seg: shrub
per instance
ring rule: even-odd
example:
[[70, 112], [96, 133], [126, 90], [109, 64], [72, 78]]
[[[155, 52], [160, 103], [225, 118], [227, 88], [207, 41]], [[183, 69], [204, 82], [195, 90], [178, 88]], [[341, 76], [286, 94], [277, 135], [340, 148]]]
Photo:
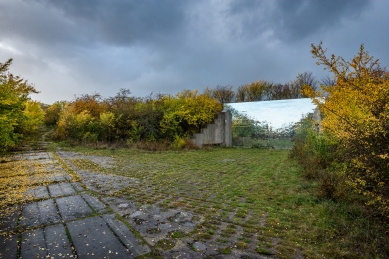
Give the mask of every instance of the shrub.
[[[34, 93], [38, 93], [32, 85], [31, 85], [25, 80], [8, 72], [9, 67], [12, 63], [12, 59], [10, 59], [4, 63], [0, 63], [0, 153], [4, 153], [8, 148], [16, 145], [21, 140], [26, 129], [23, 125], [27, 125], [32, 120], [35, 120], [30, 124], [35, 126], [39, 124], [40, 115], [36, 114], [30, 113], [30, 117], [26, 116], [26, 106], [29, 99], [29, 94]], [[34, 104], [31, 104], [30, 109], [35, 108]]]
[[[304, 94], [313, 98], [323, 115], [322, 127], [326, 133], [336, 139], [341, 147], [337, 158], [345, 164], [345, 173], [349, 183], [356, 192], [365, 196], [368, 200], [367, 204], [373, 206], [384, 218], [389, 219], [389, 180], [388, 176], [389, 166], [389, 154], [388, 149], [389, 137], [388, 133], [389, 127], [389, 73], [380, 67], [378, 60], [373, 60], [364, 49], [362, 44], [359, 52], [349, 63], [340, 57], [331, 56], [331, 58], [326, 57], [320, 43], [317, 47], [312, 44], [311, 54], [319, 60], [317, 64], [324, 64], [334, 75], [337, 83], [333, 86], [322, 86], [322, 91], [316, 92], [309, 88], [304, 88]], [[325, 93], [326, 97], [324, 102], [322, 97]]]

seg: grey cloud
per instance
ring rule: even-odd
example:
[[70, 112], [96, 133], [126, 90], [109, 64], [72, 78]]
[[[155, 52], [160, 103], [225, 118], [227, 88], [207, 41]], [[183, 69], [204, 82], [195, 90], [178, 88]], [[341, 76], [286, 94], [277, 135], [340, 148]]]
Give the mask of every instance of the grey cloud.
[[162, 0], [157, 1], [145, 0], [140, 1], [106, 0], [87, 1], [69, 0], [35, 0], [44, 3], [60, 12], [69, 19], [76, 21], [79, 27], [86, 27], [89, 31], [89, 36], [107, 43], [126, 46], [136, 43], [150, 43], [161, 40], [167, 37], [177, 36], [182, 30], [185, 20], [184, 11], [186, 1]]
[[257, 35], [266, 30], [272, 29], [275, 37], [286, 42], [291, 41], [295, 41], [303, 39], [323, 29], [334, 29], [334, 26], [341, 26], [340, 22], [345, 19], [356, 19], [365, 11], [371, 6], [371, 0], [343, 0], [339, 1], [319, 0], [279, 0], [265, 4], [261, 1], [240, 0], [242, 1], [233, 1], [230, 6], [229, 14], [237, 16], [241, 16], [243, 21], [244, 35]]
[[292, 80], [299, 73], [312, 70], [317, 78], [321, 78], [324, 69], [315, 65], [310, 53], [310, 44], [322, 40], [331, 53], [349, 58], [356, 54], [359, 44], [365, 43], [366, 49], [383, 61], [383, 66], [388, 65], [386, 25], [389, 21], [386, 12], [389, 6], [387, 0], [246, 0], [227, 0], [219, 1], [197, 0], [60, 0], [0, 0], [0, 62], [14, 57], [12, 72], [21, 75], [37, 86], [43, 101], [48, 103], [61, 99], [72, 99], [74, 94], [98, 92], [106, 96], [114, 95], [120, 88], [129, 88], [136, 96], [144, 96], [152, 92], [175, 93], [183, 89], [200, 89], [229, 84], [237, 87], [243, 84], [262, 79], [282, 83]]

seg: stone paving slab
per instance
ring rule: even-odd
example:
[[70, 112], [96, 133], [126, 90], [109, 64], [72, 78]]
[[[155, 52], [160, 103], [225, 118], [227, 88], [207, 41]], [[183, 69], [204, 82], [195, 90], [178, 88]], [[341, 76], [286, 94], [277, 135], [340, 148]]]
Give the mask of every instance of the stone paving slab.
[[80, 192], [85, 190], [82, 186], [80, 182], [72, 182], [71, 184], [76, 191]]
[[67, 180], [66, 179], [66, 178], [63, 173], [57, 172], [55, 174], [54, 172], [51, 176], [50, 174], [49, 180], [51, 181], [55, 181], [59, 182]]
[[0, 218], [0, 234], [3, 232], [10, 232], [15, 231], [17, 226], [18, 220], [19, 215], [21, 210], [21, 206], [18, 205], [13, 208], [13, 212], [6, 216], [2, 218]]
[[106, 174], [97, 172], [92, 172], [81, 170], [76, 171], [81, 177], [85, 185], [91, 190], [97, 192], [102, 192], [110, 195], [118, 191], [128, 187], [135, 184], [138, 184], [138, 180], [135, 178], [130, 178], [122, 176], [110, 174]]
[[64, 221], [65, 220], [66, 221], [85, 217], [94, 213], [85, 201], [80, 195], [75, 195], [77, 196], [72, 196], [64, 197], [56, 199], [57, 204], [61, 215]]
[[93, 217], [68, 223], [66, 223], [78, 256], [80, 259], [89, 258], [107, 258], [111, 259], [134, 258], [126, 248], [125, 248], [111, 231], [104, 220], [100, 217]]
[[98, 213], [104, 213], [108, 212], [109, 209], [105, 206], [105, 204], [100, 201], [97, 197], [87, 194], [81, 194], [81, 196], [94, 210]]
[[51, 158], [47, 152], [34, 152], [30, 153], [27, 153], [23, 155], [23, 159], [34, 160], [40, 160], [47, 159], [51, 159]]
[[109, 214], [101, 216], [103, 219], [130, 251], [131, 255], [135, 257], [137, 257], [148, 253], [151, 251], [149, 247], [145, 245], [141, 245], [139, 241], [135, 236], [124, 223], [118, 220], [114, 214]]
[[18, 239], [18, 235], [14, 235], [10, 236], [0, 236], [0, 258], [3, 259], [12, 259], [17, 258]]
[[60, 217], [58, 216], [56, 208], [53, 199], [46, 200], [32, 203], [26, 205], [23, 209], [22, 214], [22, 218], [20, 222], [20, 227], [25, 228], [46, 224], [56, 223], [60, 222]]
[[44, 231], [45, 233], [46, 246], [47, 248], [49, 258], [67, 258], [71, 257], [72, 253], [72, 248], [70, 244], [64, 227], [62, 224], [46, 227]]
[[50, 192], [50, 195], [53, 197], [58, 197], [63, 196], [74, 195], [75, 193], [75, 191], [71, 185], [67, 182], [61, 182], [61, 183], [49, 185], [48, 187]]
[[32, 195], [34, 199], [45, 199], [50, 198], [50, 196], [46, 186], [36, 186], [38, 187], [33, 187], [33, 188], [26, 191], [26, 195]]
[[36, 258], [68, 258], [73, 257], [72, 250], [70, 243], [66, 234], [65, 227], [61, 224], [50, 226], [42, 228], [22, 233], [21, 249], [21, 258], [25, 259]]
[[21, 259], [40, 258], [44, 258], [47, 256], [46, 245], [44, 234], [44, 230], [45, 229], [42, 228], [27, 232], [26, 232], [22, 234], [21, 255]]

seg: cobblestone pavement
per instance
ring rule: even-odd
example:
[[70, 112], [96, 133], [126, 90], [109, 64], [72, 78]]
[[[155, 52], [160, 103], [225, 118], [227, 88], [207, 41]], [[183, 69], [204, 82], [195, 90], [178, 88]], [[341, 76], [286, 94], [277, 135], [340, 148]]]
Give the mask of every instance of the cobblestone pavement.
[[[23, 205], [18, 205], [13, 213], [0, 221], [0, 258], [8, 259], [17, 258], [29, 259], [38, 258], [174, 258], [267, 258], [262, 256], [243, 254], [236, 251], [228, 255], [219, 254], [210, 243], [196, 241], [190, 238], [179, 239], [176, 243], [170, 244], [166, 237], [175, 233], [190, 234], [201, 220], [196, 217], [190, 212], [181, 210], [161, 208], [156, 205], [142, 205], [122, 197], [111, 196], [115, 191], [137, 184], [137, 179], [111, 175], [101, 173], [91, 174], [81, 170], [71, 163], [70, 159], [78, 156], [78, 154], [69, 152], [56, 152], [55, 154], [45, 150], [46, 143], [42, 141], [36, 150], [23, 152], [14, 155], [9, 159], [30, 161], [44, 166], [50, 183], [33, 185], [27, 192], [34, 197], [30, 202]], [[102, 157], [99, 161], [106, 166], [110, 166], [110, 161]]]

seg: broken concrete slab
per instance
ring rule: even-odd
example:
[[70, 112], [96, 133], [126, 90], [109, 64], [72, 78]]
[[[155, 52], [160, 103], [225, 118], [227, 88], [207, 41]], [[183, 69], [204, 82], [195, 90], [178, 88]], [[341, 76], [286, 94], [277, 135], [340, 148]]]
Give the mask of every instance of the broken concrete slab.
[[185, 259], [193, 259], [202, 258], [204, 257], [197, 253], [193, 251], [192, 251], [189, 249], [182, 249], [178, 251], [174, 250], [172, 251], [168, 251], [164, 253], [164, 258]]
[[169, 218], [168, 219], [173, 222], [182, 223], [188, 222], [192, 221], [193, 216], [192, 213], [182, 211], [180, 212], [179, 212], [173, 216]]
[[202, 244], [204, 243], [198, 242], [194, 242], [192, 245], [193, 249], [196, 251], [203, 251], [207, 249], [206, 245]]
[[0, 236], [0, 258], [9, 259], [16, 259], [17, 257], [18, 239], [18, 235], [14, 235], [10, 236]]
[[115, 197], [103, 197], [102, 200], [108, 204], [113, 210], [121, 216], [123, 217], [127, 217], [127, 216], [132, 214], [139, 209], [139, 207], [135, 205], [136, 204], [132, 201]]
[[62, 218], [66, 221], [85, 217], [94, 213], [85, 201], [80, 195], [75, 195], [77, 196], [72, 196], [64, 197], [56, 199], [57, 204]]
[[146, 245], [141, 245], [140, 242], [130, 230], [124, 223], [118, 220], [114, 214], [109, 214], [101, 216], [108, 225], [115, 233], [122, 242], [129, 250], [132, 256], [137, 257], [148, 253], [152, 250]]
[[122, 244], [111, 231], [104, 220], [100, 217], [94, 217], [67, 223], [68, 229], [79, 258], [109, 258], [111, 259], [134, 258], [127, 249]]
[[25, 228], [46, 224], [56, 223], [60, 221], [60, 217], [58, 216], [56, 208], [53, 199], [46, 200], [32, 203], [26, 205], [23, 209], [22, 213], [22, 217], [20, 221], [20, 227]]
[[100, 201], [97, 197], [87, 194], [81, 194], [81, 196], [94, 210], [98, 213], [104, 213], [109, 211], [109, 210], [105, 205], [105, 204]]
[[75, 193], [75, 191], [71, 185], [67, 182], [61, 182], [61, 183], [49, 185], [48, 187], [50, 192], [50, 195], [53, 197], [58, 197], [63, 196], [74, 195]]

